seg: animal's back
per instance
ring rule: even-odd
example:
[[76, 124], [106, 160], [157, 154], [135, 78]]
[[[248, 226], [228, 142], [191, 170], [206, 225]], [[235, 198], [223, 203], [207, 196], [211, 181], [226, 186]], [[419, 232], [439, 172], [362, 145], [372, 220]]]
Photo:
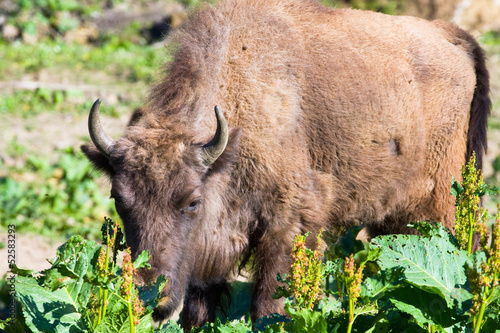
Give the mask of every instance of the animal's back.
[[[296, 177], [308, 177], [331, 191], [331, 196], [324, 200], [336, 223], [350, 223], [358, 221], [383, 223], [384, 219], [437, 219], [451, 225], [454, 211], [452, 198], [439, 200], [435, 208], [436, 196], [448, 196], [451, 176], [459, 177], [461, 164], [465, 161], [469, 115], [476, 79], [470, 40], [460, 39], [463, 43], [458, 45], [442, 25], [411, 17], [399, 17], [348, 9], [326, 9], [314, 1], [227, 0], [220, 2], [217, 9], [207, 8], [194, 18], [178, 36], [181, 54], [191, 60], [182, 66], [171, 66], [184, 71], [170, 80], [180, 86], [191, 86], [192, 94], [175, 96], [165, 103], [182, 106], [187, 118], [203, 129], [198, 132], [200, 142], [207, 140], [216, 126], [209, 112], [216, 103], [224, 110], [230, 125], [243, 127], [238, 174], [242, 184], [252, 184], [265, 192], [272, 184]], [[186, 66], [191, 69], [186, 77]]]
[[[467, 40], [458, 46], [451, 42], [441, 28], [430, 22], [410, 17], [396, 17], [354, 10], [335, 10], [320, 16], [325, 17], [319, 26], [311, 26], [312, 31], [321, 30], [314, 38], [312, 32], [308, 48], [311, 55], [307, 69], [311, 78], [305, 81], [308, 87], [304, 92], [304, 114], [312, 119], [308, 135], [316, 169], [333, 173], [336, 190], [343, 194], [339, 219], [369, 221], [379, 221], [387, 226], [397, 226], [393, 231], [405, 230], [403, 221], [422, 219], [438, 220], [452, 226], [454, 213], [453, 198], [448, 194], [451, 176], [459, 178], [461, 166], [465, 160], [470, 108], [476, 83], [473, 57]], [[383, 221], [389, 219], [402, 221], [398, 223]]]

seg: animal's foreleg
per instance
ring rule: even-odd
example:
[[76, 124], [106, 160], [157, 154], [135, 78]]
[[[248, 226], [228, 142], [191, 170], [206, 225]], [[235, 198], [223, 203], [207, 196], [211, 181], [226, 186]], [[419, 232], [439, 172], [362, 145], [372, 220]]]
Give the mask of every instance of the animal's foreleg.
[[273, 313], [284, 314], [283, 303], [283, 299], [273, 299], [272, 297], [279, 285], [277, 278], [278, 273], [282, 275], [289, 273], [292, 260], [290, 254], [293, 242], [293, 234], [286, 231], [282, 231], [274, 233], [269, 233], [263, 237], [263, 240], [256, 250], [254, 257], [255, 265], [257, 270], [254, 274], [254, 288], [251, 306], [251, 314], [253, 322], [262, 317]]
[[217, 308], [225, 311], [222, 297], [224, 294], [228, 295], [228, 288], [226, 282], [221, 282], [219, 283], [214, 283], [207, 286], [200, 286], [190, 285], [185, 295], [184, 304], [182, 315], [182, 325], [185, 332], [190, 332], [192, 327], [200, 327], [207, 322], [215, 322]]

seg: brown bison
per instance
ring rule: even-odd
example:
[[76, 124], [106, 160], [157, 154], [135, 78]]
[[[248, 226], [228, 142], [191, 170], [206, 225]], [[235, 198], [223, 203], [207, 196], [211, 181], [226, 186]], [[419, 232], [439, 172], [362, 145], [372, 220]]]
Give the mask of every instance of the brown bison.
[[271, 297], [277, 286], [276, 276], [289, 270], [292, 241], [295, 234], [327, 227], [366, 224], [372, 234], [407, 232], [406, 226], [409, 221], [425, 219], [441, 221], [451, 228], [454, 218], [454, 201], [450, 194], [451, 176], [459, 177], [461, 166], [474, 150], [480, 162], [486, 146], [486, 123], [490, 107], [488, 75], [482, 50], [471, 36], [452, 24], [348, 9], [326, 9], [314, 0], [225, 0], [215, 7], [205, 5], [173, 35], [175, 59], [165, 67], [165, 77], [153, 87], [141, 116], [128, 127], [125, 136], [115, 141], [106, 135], [99, 122], [99, 102], [90, 110], [89, 125], [93, 144], [81, 147], [88, 158], [112, 179], [111, 193], [124, 224], [127, 242], [135, 255], [146, 249], [150, 252], [152, 270], [139, 272], [145, 282], [163, 274], [169, 279], [154, 315], [155, 319], [168, 318], [185, 297], [182, 320], [185, 329], [214, 320], [216, 305], [227, 288], [226, 283], [240, 264], [253, 255], [253, 291], [251, 314], [253, 319], [275, 312], [283, 313], [282, 302]]

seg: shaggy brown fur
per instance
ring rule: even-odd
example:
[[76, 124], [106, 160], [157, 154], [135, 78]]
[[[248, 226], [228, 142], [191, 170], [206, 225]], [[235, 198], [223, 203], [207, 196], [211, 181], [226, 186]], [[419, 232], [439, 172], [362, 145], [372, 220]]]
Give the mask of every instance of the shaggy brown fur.
[[[127, 239], [134, 255], [148, 248], [153, 270], [140, 272], [145, 281], [163, 273], [170, 279], [155, 314], [156, 319], [169, 318], [185, 294], [183, 323], [186, 330], [215, 318], [215, 306], [239, 260], [253, 251], [255, 267], [253, 278], [255, 284], [251, 312], [254, 319], [274, 312], [283, 313], [282, 302], [271, 298], [277, 284], [276, 275], [289, 270], [293, 235], [310, 231], [316, 233], [322, 227], [368, 224], [374, 233], [407, 232], [407, 222], [425, 219], [440, 221], [451, 228], [454, 218], [454, 202], [450, 192], [451, 176], [459, 178], [461, 166], [474, 150], [480, 160], [486, 145], [486, 121], [490, 107], [488, 79], [483, 52], [471, 36], [451, 24], [347, 9], [326, 9], [313, 0], [225, 0], [216, 7], [205, 6], [172, 37], [177, 48], [175, 60], [165, 68], [165, 79], [155, 85], [140, 120], [135, 119], [124, 137], [117, 141], [108, 160], [91, 145], [83, 147], [90, 160], [110, 175], [117, 209], [123, 220]], [[216, 124], [212, 109], [215, 104], [221, 106], [230, 127], [228, 147], [215, 163], [207, 168], [201, 161], [201, 147], [214, 135]]]

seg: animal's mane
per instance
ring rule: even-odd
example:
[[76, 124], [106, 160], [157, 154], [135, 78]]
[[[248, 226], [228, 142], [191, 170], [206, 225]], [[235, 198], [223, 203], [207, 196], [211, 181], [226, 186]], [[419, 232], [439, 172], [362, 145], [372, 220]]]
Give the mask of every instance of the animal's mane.
[[[171, 115], [177, 119], [186, 119], [199, 116], [198, 110], [204, 106], [210, 110], [217, 101], [213, 100], [219, 88], [221, 71], [222, 67], [226, 61], [231, 45], [231, 39], [236, 30], [243, 29], [247, 25], [255, 24], [253, 14], [258, 12], [264, 23], [274, 24], [276, 17], [292, 17], [302, 15], [306, 12], [318, 12], [331, 10], [324, 7], [316, 0], [227, 0], [219, 2], [218, 9], [209, 4], [204, 4], [178, 29], [171, 36], [168, 43], [170, 50], [174, 55], [174, 60], [162, 68], [162, 78], [153, 86], [147, 99], [148, 108], [158, 115], [169, 117]], [[207, 87], [212, 87], [211, 91], [207, 91]]]

